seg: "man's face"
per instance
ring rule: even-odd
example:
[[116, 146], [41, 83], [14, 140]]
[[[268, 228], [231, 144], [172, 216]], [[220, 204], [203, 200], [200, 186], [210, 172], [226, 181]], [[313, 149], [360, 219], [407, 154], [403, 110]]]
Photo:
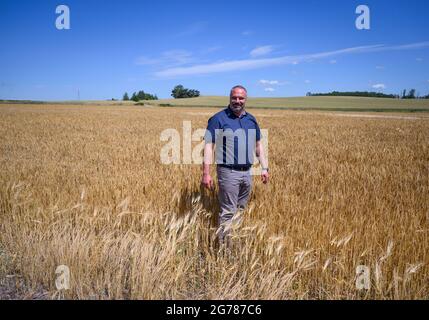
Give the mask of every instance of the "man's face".
[[235, 113], [240, 113], [244, 109], [247, 98], [247, 95], [245, 90], [238, 88], [237, 88], [232, 91], [231, 90], [230, 99], [230, 106], [231, 110]]

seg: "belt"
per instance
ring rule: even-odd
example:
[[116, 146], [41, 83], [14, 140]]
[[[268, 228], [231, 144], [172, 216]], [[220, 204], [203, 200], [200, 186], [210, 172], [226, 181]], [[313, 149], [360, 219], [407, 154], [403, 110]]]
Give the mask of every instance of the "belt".
[[242, 165], [233, 165], [219, 164], [218, 166], [225, 168], [231, 169], [237, 171], [247, 171], [252, 167], [247, 165], [246, 166]]

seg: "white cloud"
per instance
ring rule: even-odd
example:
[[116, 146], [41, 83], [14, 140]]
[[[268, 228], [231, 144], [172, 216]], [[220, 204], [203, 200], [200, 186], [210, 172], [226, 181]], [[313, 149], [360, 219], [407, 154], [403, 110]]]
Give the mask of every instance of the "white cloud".
[[368, 52], [372, 52], [389, 51], [397, 51], [408, 50], [419, 49], [424, 48], [429, 46], [429, 42], [420, 42], [418, 43], [407, 44], [403, 45], [387, 46], [383, 44], [379, 45]]
[[263, 86], [264, 87], [268, 87], [277, 86], [288, 85], [292, 83], [288, 81], [271, 80], [268, 80], [262, 79], [258, 81], [258, 84]]
[[135, 60], [135, 64], [140, 65], [152, 65], [157, 64], [161, 62], [161, 59], [157, 58], [150, 58], [146, 56], [140, 56]]
[[264, 89], [266, 92], [274, 92], [275, 90], [275, 89], [271, 87], [268, 87]]
[[377, 89], [384, 89], [386, 88], [385, 84], [383, 84], [379, 83], [381, 84], [376, 84], [372, 86], [372, 88]]
[[337, 62], [337, 60], [333, 59], [332, 61], [331, 59], [329, 63], [332, 64], [336, 64]]
[[279, 81], [277, 80], [265, 80], [261, 79], [263, 80], [259, 80], [259, 83], [263, 85], [278, 85], [279, 83]]
[[191, 52], [185, 50], [177, 49], [175, 50], [171, 50], [163, 52], [160, 57], [156, 58], [152, 58], [145, 56], [140, 56], [135, 60], [135, 64], [140, 65], [152, 65], [161, 64], [166, 65], [170, 67], [178, 66], [194, 62], [193, 56]]
[[250, 56], [254, 58], [257, 57], [261, 56], [266, 55], [273, 51], [273, 47], [269, 45], [268, 46], [264, 46], [258, 47], [254, 49], [250, 52]]
[[376, 69], [380, 70], [384, 69], [384, 66], [376, 66]]
[[307, 84], [312, 83], [310, 82], [312, 81], [308, 80], [303, 81]]
[[396, 46], [374, 45], [354, 47], [331, 51], [291, 56], [286, 56], [274, 58], [237, 60], [225, 61], [217, 63], [201, 64], [187, 67], [169, 68], [159, 71], [154, 74], [158, 77], [172, 77], [192, 75], [218, 73], [243, 70], [249, 70], [282, 65], [290, 65], [295, 63], [308, 61], [314, 59], [318, 59], [348, 54], [401, 50], [417, 49], [429, 46], [429, 42], [419, 43]]
[[206, 48], [205, 48], [200, 51], [204, 54], [206, 54], [218, 51], [222, 49], [222, 47], [220, 46], [214, 46]]
[[188, 51], [184, 50], [169, 50], [171, 51], [167, 51], [163, 52], [162, 57], [163, 55], [164, 60], [170, 61], [175, 64], [178, 65], [184, 64], [192, 62], [192, 53]]
[[244, 31], [242, 33], [243, 36], [248, 36], [252, 34], [252, 31], [248, 30]]

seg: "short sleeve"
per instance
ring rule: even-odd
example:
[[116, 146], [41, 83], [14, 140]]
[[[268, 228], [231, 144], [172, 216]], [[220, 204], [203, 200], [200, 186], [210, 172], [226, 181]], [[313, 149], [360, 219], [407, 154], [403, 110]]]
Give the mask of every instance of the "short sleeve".
[[257, 122], [258, 121], [255, 121], [256, 133], [256, 141], [260, 141], [262, 137], [261, 136], [261, 131], [259, 126]]
[[211, 117], [208, 121], [208, 125], [206, 130], [205, 137], [204, 136], [205, 143], [215, 143], [215, 138], [216, 129], [220, 129], [220, 125], [218, 119], [215, 117]]

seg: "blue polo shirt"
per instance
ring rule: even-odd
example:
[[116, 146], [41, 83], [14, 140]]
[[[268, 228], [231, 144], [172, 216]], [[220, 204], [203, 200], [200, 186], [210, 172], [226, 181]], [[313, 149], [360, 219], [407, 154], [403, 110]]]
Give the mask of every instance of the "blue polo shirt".
[[246, 111], [242, 116], [237, 117], [228, 106], [227, 108], [215, 114], [208, 120], [208, 124], [205, 136], [205, 143], [215, 143], [216, 164], [220, 164], [244, 167], [250, 167], [253, 163], [253, 153], [255, 149], [256, 141], [260, 141], [261, 137], [260, 129], [255, 117]]

